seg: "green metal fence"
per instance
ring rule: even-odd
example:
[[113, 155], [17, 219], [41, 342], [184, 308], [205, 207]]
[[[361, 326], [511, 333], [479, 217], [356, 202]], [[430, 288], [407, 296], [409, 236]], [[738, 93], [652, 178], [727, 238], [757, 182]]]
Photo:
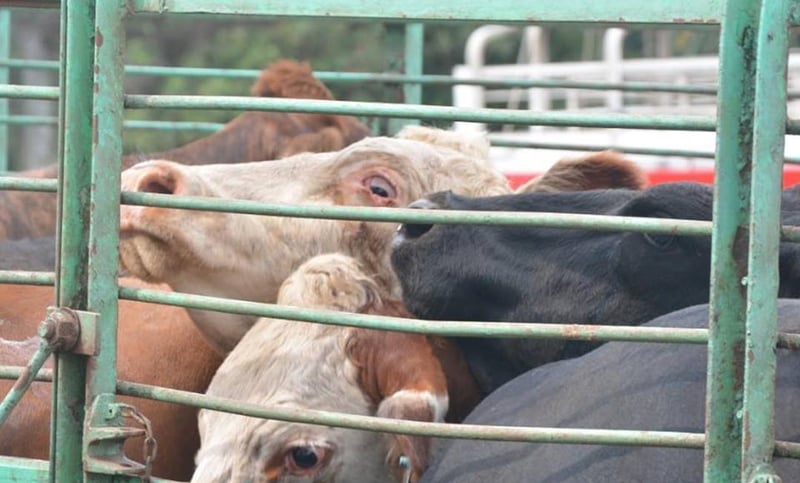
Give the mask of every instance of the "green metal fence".
[[[557, 3], [510, 0], [453, 4], [437, 1], [317, 0], [313, 2], [244, 0], [62, 0], [60, 83], [59, 89], [0, 85], [0, 97], [59, 98], [59, 155], [62, 171], [58, 181], [0, 179], [0, 189], [58, 190], [61, 222], [58, 235], [59, 257], [55, 275], [0, 272], [0, 282], [55, 283], [58, 308], [53, 316], [79, 324], [83, 333], [93, 334], [102, 350], [79, 353], [59, 347], [43, 347], [38, 358], [55, 350], [54, 406], [50, 463], [0, 459], [0, 481], [122, 481], [142, 468], [123, 468], [113, 463], [125, 435], [116, 393], [264, 417], [380, 431], [503, 440], [699, 447], [705, 448], [705, 482], [770, 481], [772, 453], [800, 458], [800, 443], [774, 441], [774, 344], [797, 345], [796, 337], [779, 336], [776, 325], [777, 257], [780, 236], [800, 241], [798, 229], [780, 229], [779, 209], [784, 133], [800, 131], [800, 124], [787, 120], [785, 78], [789, 27], [798, 23], [794, 2], [786, 0], [673, 0], [594, 2], [563, 0]], [[647, 328], [581, 327], [541, 324], [436, 323], [228, 301], [219, 298], [117, 287], [119, 203], [305, 217], [448, 223], [518, 224], [712, 235], [711, 317], [708, 330], [656, 330]], [[293, 207], [119, 192], [123, 108], [157, 108], [269, 110], [386, 116], [398, 119], [437, 119], [548, 125], [717, 130], [714, 223], [541, 214], [499, 214], [493, 220], [475, 213], [422, 213], [418, 210], [333, 207]], [[116, 339], [117, 303], [119, 298], [283, 318], [447, 335], [600, 338], [607, 340], [652, 340], [709, 344], [706, 434], [631, 431], [457, 426], [362, 417], [317, 411], [298, 412], [252, 405], [116, 380]], [[492, 109], [468, 110], [437, 106], [229, 97], [125, 95], [122, 89], [126, 18], [144, 13], [255, 14], [269, 16], [316, 16], [408, 22], [402, 30], [407, 79], [406, 102], [420, 104], [422, 22], [466, 21], [497, 22], [605, 22], [722, 24], [717, 120], [689, 116], [651, 117], [623, 115], [577, 116], [560, 113], [509, 112]], [[0, 375], [15, 377], [21, 369], [2, 368]], [[57, 0], [38, 0], [30, 4], [58, 6]], [[396, 45], [401, 30], [388, 33]], [[744, 358], [744, 346], [754, 357]]]

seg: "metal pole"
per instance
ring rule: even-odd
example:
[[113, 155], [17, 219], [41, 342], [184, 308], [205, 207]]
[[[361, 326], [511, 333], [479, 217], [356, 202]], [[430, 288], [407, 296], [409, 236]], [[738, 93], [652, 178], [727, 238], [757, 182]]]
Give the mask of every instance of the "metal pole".
[[755, 124], [753, 134], [753, 161], [748, 276], [747, 325], [745, 355], [742, 455], [743, 481], [780, 481], [771, 466], [775, 444], [775, 395], [777, 322], [777, 300], [779, 283], [780, 217], [782, 173], [786, 118], [786, 75], [788, 63], [790, 0], [771, 0], [762, 2], [757, 44], [755, 91]]
[[716, 159], [715, 163], [716, 179], [714, 190], [709, 335], [708, 379], [706, 397], [706, 431], [704, 481], [708, 483], [740, 481], [741, 475], [741, 420], [737, 412], [741, 407], [742, 374], [745, 334], [746, 288], [742, 283], [747, 267], [750, 171], [752, 148], [754, 87], [755, 70], [754, 66], [755, 46], [759, 2], [750, 0], [730, 0], [725, 3], [724, 20], [721, 26]]
[[[57, 306], [85, 309], [87, 304], [86, 293], [88, 242], [87, 232], [90, 180], [92, 128], [91, 124], [92, 82], [92, 63], [94, 44], [94, 1], [78, 0], [64, 0], [62, 4], [62, 32], [60, 90], [61, 97], [60, 114], [61, 122], [59, 138], [60, 144], [59, 215], [60, 225], [58, 233], [59, 258], [56, 291]], [[51, 428], [51, 479], [60, 482], [82, 482], [82, 441], [85, 401], [84, 395], [86, 358], [77, 354], [59, 353], [56, 357], [56, 378], [53, 403], [54, 419]]]
[[[11, 13], [9, 9], [4, 8], [0, 8], [0, 59], [6, 60], [10, 57], [11, 27]], [[9, 170], [8, 155], [8, 126], [5, 124], [0, 124], [0, 173], [4, 172]], [[9, 114], [9, 103], [7, 99], [0, 98], [0, 117], [7, 117]], [[0, 84], [8, 84], [10, 80], [9, 71], [9, 67], [0, 67]]]
[[[420, 23], [408, 23], [405, 27], [404, 71], [407, 76], [421, 76], [423, 71], [424, 24]], [[418, 83], [407, 83], [403, 85], [404, 97], [404, 103], [422, 105], [422, 85]], [[415, 119], [405, 121], [405, 124], [420, 124], [420, 120]]]

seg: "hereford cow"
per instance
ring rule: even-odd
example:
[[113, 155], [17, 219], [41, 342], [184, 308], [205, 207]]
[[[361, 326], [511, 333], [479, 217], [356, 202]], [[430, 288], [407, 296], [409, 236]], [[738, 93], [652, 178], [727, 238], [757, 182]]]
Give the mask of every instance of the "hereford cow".
[[[227, 357], [209, 386], [207, 394], [276, 407], [315, 409], [394, 418], [442, 422], [448, 410], [448, 390], [459, 398], [461, 416], [477, 403], [477, 386], [464, 373], [466, 364], [453, 346], [440, 339], [416, 335], [265, 318], [258, 321]], [[267, 420], [202, 409], [199, 418], [202, 446], [197, 456], [197, 469], [192, 481], [204, 483], [238, 481], [285, 482], [301, 478], [305, 481], [350, 481], [369, 482], [402, 481], [403, 470], [397, 465], [401, 454], [409, 458], [412, 481], [417, 481], [428, 462], [429, 442], [427, 438], [402, 435], [391, 435], [324, 426]], [[278, 294], [278, 303], [305, 307], [403, 317], [407, 315], [400, 304], [387, 298], [353, 258], [338, 254], [327, 254], [310, 259], [285, 281]], [[447, 370], [456, 377], [446, 380]]]
[[[473, 424], [489, 425], [694, 432], [704, 433], [707, 347], [698, 345], [611, 342], [579, 358], [551, 363], [528, 372], [507, 383], [486, 398], [464, 422]], [[690, 482], [703, 481], [703, 453], [701, 449], [683, 449], [648, 447], [540, 444], [458, 440], [450, 442], [422, 480], [429, 483], [518, 482], [542, 483]], [[775, 434], [777, 439], [797, 442], [800, 434], [800, 352], [778, 349]], [[707, 326], [708, 306], [695, 306], [671, 313], [646, 324], [651, 327], [701, 328]], [[779, 304], [780, 330], [800, 333], [800, 300], [780, 300]], [[784, 482], [800, 481], [800, 460], [777, 458], [774, 466]]]
[[[234, 163], [276, 159], [303, 152], [318, 152], [338, 150], [368, 135], [369, 129], [354, 117], [337, 115], [271, 112], [245, 112], [226, 124], [220, 131], [177, 148], [157, 153], [127, 155], [121, 160], [124, 169], [146, 159], [166, 159], [191, 165], [215, 163]], [[0, 192], [0, 231], [0, 240], [54, 235], [56, 221], [55, 194], [28, 192]], [[252, 89], [253, 96], [316, 99], [334, 99], [329, 90], [314, 77], [308, 64], [281, 59], [264, 69]], [[59, 167], [53, 166], [20, 174], [27, 177], [55, 178]]]
[[[122, 190], [256, 200], [270, 203], [394, 207], [404, 206], [427, 192], [449, 188], [464, 194], [486, 195], [510, 192], [507, 180], [491, 168], [488, 161], [474, 156], [489, 149], [484, 136], [466, 138], [462, 135], [429, 128], [414, 128], [401, 133], [401, 138], [367, 138], [336, 153], [307, 153], [271, 162], [228, 165], [186, 166], [166, 161], [150, 161], [126, 170], [122, 176]], [[340, 252], [356, 257], [381, 287], [393, 297], [399, 296], [396, 281], [389, 265], [390, 242], [395, 225], [391, 223], [285, 218], [178, 210], [153, 207], [124, 206], [121, 211], [121, 264], [132, 274], [145, 280], [167, 283], [176, 291], [274, 303], [280, 285], [301, 263], [318, 254]], [[257, 319], [251, 316], [193, 311], [192, 315], [202, 331], [221, 352], [228, 352]], [[409, 139], [429, 136], [428, 143]]]
[[[680, 308], [709, 301], [710, 238], [651, 234], [530, 227], [506, 227], [411, 224], [402, 226], [395, 238], [392, 264], [401, 283], [404, 302], [412, 314], [424, 319], [634, 325]], [[414, 203], [417, 208], [572, 213], [711, 220], [712, 191], [709, 186], [690, 183], [656, 185], [644, 191], [620, 190], [526, 194], [472, 199], [445, 191]], [[597, 343], [548, 340], [465, 339], [460, 342], [481, 387], [487, 394], [513, 377], [540, 364], [581, 354], [594, 347]], [[800, 293], [800, 244], [784, 242], [781, 247], [781, 296], [794, 297]]]
[[[118, 372], [120, 379], [198, 392], [205, 390], [222, 359], [202, 339], [184, 309], [127, 301], [119, 301]], [[196, 409], [148, 400], [120, 397], [123, 401], [135, 406], [150, 419], [159, 447], [152, 471], [155, 476], [183, 480], [189, 479], [194, 468], [193, 457], [200, 443], [197, 431]], [[25, 365], [37, 347], [36, 329], [46, 314], [46, 308], [54, 303], [53, 288], [0, 284], [0, 365]], [[33, 384], [3, 426], [0, 438], [0, 455], [48, 459], [51, 392], [49, 383], [38, 382]], [[142, 462], [142, 439], [136, 438], [125, 444], [126, 453], [135, 460]], [[164, 286], [149, 286], [133, 279], [122, 279], [122, 285], [167, 290]], [[0, 380], [0, 400], [10, 389], [14, 381]]]

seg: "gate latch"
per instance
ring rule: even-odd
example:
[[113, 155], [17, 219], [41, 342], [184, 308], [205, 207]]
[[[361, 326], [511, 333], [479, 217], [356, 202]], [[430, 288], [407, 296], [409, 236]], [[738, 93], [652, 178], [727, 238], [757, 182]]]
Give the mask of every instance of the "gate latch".
[[[116, 402], [113, 394], [101, 394], [95, 400], [87, 417], [89, 424], [84, 435], [84, 471], [89, 472], [123, 476], [138, 477], [143, 481], [150, 481], [153, 462], [157, 454], [157, 442], [153, 434], [151, 424], [148, 418], [132, 405]], [[123, 450], [123, 446], [127, 439], [143, 437], [143, 463], [128, 459]]]

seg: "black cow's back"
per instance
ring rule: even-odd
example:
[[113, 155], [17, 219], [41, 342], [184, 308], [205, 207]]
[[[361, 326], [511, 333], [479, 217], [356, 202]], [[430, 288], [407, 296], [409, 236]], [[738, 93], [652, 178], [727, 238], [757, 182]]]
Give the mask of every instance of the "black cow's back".
[[[704, 423], [706, 349], [704, 345], [686, 345], [627, 343], [609, 343], [579, 358], [553, 363], [528, 372], [501, 387], [480, 404], [464, 423], [479, 424], [574, 428], [652, 430], [702, 432]], [[703, 455], [701, 450], [612, 446], [537, 444], [453, 440], [423, 478], [424, 482], [527, 482], [552, 483], [583, 482], [601, 483], [654, 482], [702, 482]], [[777, 438], [800, 442], [800, 353], [778, 350]], [[652, 321], [646, 326], [705, 327], [708, 319], [707, 305], [680, 310]], [[782, 300], [780, 304], [781, 330], [800, 333], [800, 301]], [[776, 460], [776, 467], [785, 482], [800, 481], [800, 460]]]

